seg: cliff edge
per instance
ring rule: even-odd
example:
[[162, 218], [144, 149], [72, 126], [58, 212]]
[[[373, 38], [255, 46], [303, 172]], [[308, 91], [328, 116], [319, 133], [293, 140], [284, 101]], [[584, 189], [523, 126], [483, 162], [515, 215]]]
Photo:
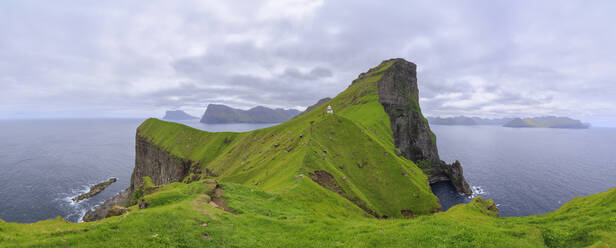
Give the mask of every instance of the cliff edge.
[[416, 163], [429, 178], [430, 183], [445, 181], [450, 181], [459, 193], [471, 196], [472, 192], [464, 176], [461, 164], [457, 161], [452, 164], [447, 164], [439, 158], [435, 135], [431, 132], [427, 119], [422, 115], [419, 103], [419, 93], [416, 74], [416, 65], [403, 59], [398, 58], [384, 61], [380, 66], [372, 69], [366, 73], [360, 74], [358, 80], [371, 76], [376, 73], [383, 73], [381, 79], [377, 82], [378, 88], [379, 101], [389, 116], [395, 144], [402, 156]]
[[99, 220], [105, 218], [110, 210], [116, 205], [127, 206], [139, 199], [134, 199], [134, 193], [144, 182], [143, 177], [149, 177], [154, 185], [159, 185], [182, 181], [191, 173], [198, 175], [202, 174], [197, 162], [178, 157], [151, 142], [137, 131], [136, 138], [136, 148], [135, 166], [132, 173], [129, 187], [112, 198], [107, 200], [102, 204], [94, 209], [89, 211], [84, 215], [83, 220], [87, 222]]

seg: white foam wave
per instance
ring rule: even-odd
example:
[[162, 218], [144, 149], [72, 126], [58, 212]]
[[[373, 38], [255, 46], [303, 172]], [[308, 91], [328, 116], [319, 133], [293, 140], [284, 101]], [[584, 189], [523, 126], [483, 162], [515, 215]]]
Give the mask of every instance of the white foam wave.
[[90, 188], [94, 184], [89, 184], [87, 185], [83, 185], [79, 188], [73, 189], [66, 193], [63, 193], [57, 200], [64, 203], [61, 204], [69, 210], [67, 215], [63, 217], [68, 220], [77, 220], [77, 222], [82, 222], [82, 219], [85, 215], [89, 209], [89, 198], [78, 202], [73, 201], [72, 199], [78, 196], [89, 192]]
[[486, 191], [481, 187], [483, 186], [472, 186], [471, 189], [473, 193], [472, 196], [473, 197], [481, 195], [485, 195], [486, 193]]
[[72, 206], [79, 205], [80, 202], [82, 202], [83, 201], [78, 202], [73, 201], [72, 199], [78, 196], [86, 193], [89, 192], [91, 186], [94, 186], [91, 184], [87, 185], [83, 185], [80, 189], [73, 189], [72, 188], [71, 193], [66, 194], [62, 199], [65, 203], [66, 202]]

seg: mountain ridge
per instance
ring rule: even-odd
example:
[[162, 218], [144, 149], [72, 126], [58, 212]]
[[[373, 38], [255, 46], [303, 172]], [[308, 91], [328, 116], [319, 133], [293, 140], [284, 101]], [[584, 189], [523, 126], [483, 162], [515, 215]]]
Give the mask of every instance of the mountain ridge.
[[516, 118], [508, 122], [503, 125], [504, 127], [523, 128], [552, 128], [575, 129], [586, 129], [590, 127], [590, 124], [586, 123], [582, 123], [581, 121], [566, 117], [546, 116], [541, 117], [525, 118]]
[[273, 109], [262, 106], [256, 106], [247, 110], [236, 109], [222, 104], [209, 104], [200, 121], [203, 123], [213, 124], [236, 123], [278, 123], [286, 121], [301, 113], [295, 109], [283, 109], [281, 108]]
[[163, 119], [168, 120], [184, 120], [199, 119], [199, 118], [188, 114], [185, 112], [181, 110], [167, 110], [165, 114], [163, 118]]
[[492, 119], [488, 118], [472, 117], [463, 116], [447, 117], [440, 117], [427, 117], [429, 123], [436, 125], [498, 125], [502, 125], [514, 119], [515, 118], [496, 118]]

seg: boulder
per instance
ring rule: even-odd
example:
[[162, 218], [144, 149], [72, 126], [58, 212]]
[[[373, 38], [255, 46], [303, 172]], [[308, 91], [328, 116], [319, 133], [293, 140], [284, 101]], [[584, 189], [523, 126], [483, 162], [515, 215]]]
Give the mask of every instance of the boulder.
[[124, 214], [128, 212], [128, 209], [124, 207], [118, 205], [114, 205], [107, 213], [106, 218], [114, 216], [119, 216]]

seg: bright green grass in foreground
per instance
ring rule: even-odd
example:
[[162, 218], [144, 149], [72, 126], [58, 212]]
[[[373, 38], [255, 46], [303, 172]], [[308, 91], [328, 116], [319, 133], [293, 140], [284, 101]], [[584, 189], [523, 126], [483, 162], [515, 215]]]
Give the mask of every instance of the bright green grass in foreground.
[[391, 219], [383, 220], [366, 217], [363, 211], [336, 194], [325, 190], [307, 178], [296, 179], [289, 191], [279, 194], [270, 194], [255, 187], [236, 184], [222, 184], [228, 204], [237, 214], [228, 213], [210, 206], [201, 200], [207, 185], [200, 182], [188, 184], [176, 183], [164, 186], [156, 193], [146, 196], [153, 206], [142, 210], [134, 208], [127, 214], [91, 223], [68, 223], [61, 219], [49, 220], [32, 224], [0, 223], [0, 246], [5, 247], [194, 247], [585, 247], [613, 247], [616, 243], [614, 236], [616, 229], [616, 189], [582, 198], [576, 198], [553, 213], [538, 216], [499, 218], [487, 208], [491, 203], [481, 198], [474, 199], [471, 203], [455, 206], [446, 212], [410, 219]]

